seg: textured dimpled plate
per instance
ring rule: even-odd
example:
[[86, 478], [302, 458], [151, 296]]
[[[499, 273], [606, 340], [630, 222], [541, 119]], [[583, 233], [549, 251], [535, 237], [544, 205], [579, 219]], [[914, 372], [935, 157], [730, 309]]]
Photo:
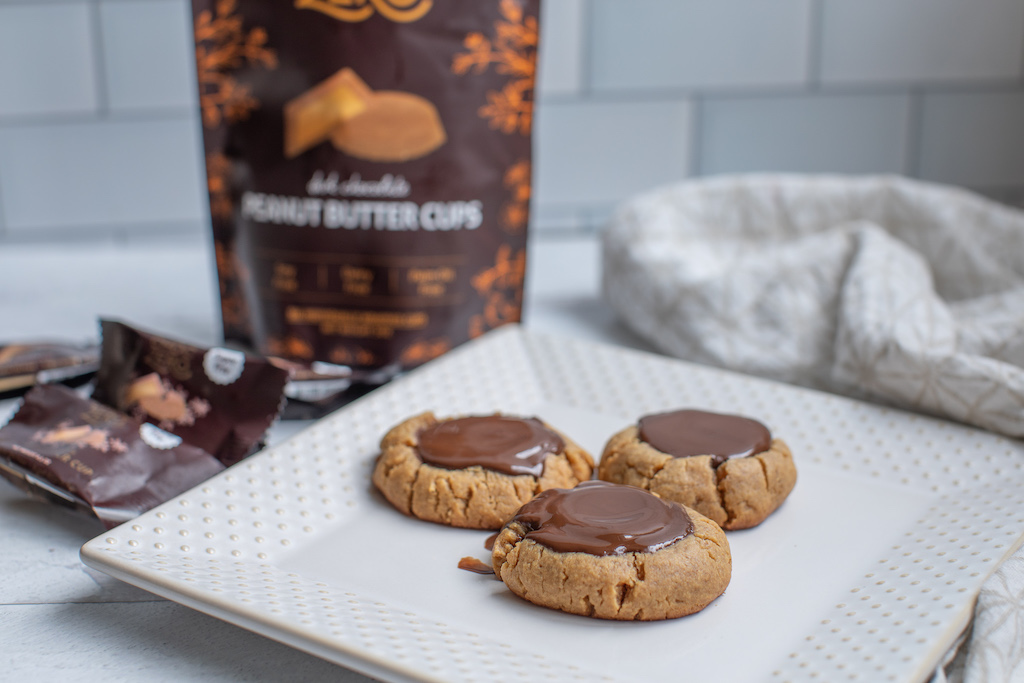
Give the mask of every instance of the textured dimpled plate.
[[[676, 680], [683, 669], [694, 679], [737, 680], [924, 681], [968, 621], [980, 586], [1001, 560], [1019, 546], [1024, 530], [1024, 445], [989, 433], [905, 412], [623, 349], [530, 334], [510, 326], [487, 335], [361, 399], [281, 444], [249, 458], [201, 486], [85, 544], [84, 562], [133, 584], [356, 670], [389, 681], [570, 680]], [[734, 557], [733, 580], [725, 594], [697, 616], [657, 623], [605, 622], [542, 609], [515, 598], [496, 580], [456, 569], [460, 556], [488, 557], [482, 546], [486, 532], [450, 529], [401, 516], [373, 491], [368, 480], [380, 437], [391, 425], [426, 409], [444, 416], [498, 411], [544, 417], [598, 456], [606, 438], [643, 414], [686, 406], [741, 413], [760, 419], [791, 445], [800, 477], [791, 498], [760, 527], [728, 534]]]

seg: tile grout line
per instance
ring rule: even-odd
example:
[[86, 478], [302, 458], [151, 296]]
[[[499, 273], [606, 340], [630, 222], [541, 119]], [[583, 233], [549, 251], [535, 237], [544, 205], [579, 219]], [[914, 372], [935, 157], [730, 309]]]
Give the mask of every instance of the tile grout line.
[[14, 232], [8, 231], [0, 235], [0, 242], [7, 244], [25, 244], [44, 243], [57, 241], [86, 243], [104, 240], [128, 246], [137, 240], [146, 240], [165, 237], [172, 239], [191, 239], [203, 233], [203, 220], [198, 218], [194, 220], [162, 221], [124, 221], [82, 224], [67, 224], [52, 226], [35, 226]]
[[581, 4], [580, 28], [582, 32], [579, 57], [581, 64], [578, 98], [584, 103], [593, 93], [594, 68], [592, 56], [593, 48], [594, 25], [595, 21], [592, 3], [584, 0]]
[[807, 92], [814, 93], [821, 89], [821, 64], [824, 27], [824, 15], [823, 0], [812, 0], [809, 6], [807, 62], [806, 66]]
[[6, 210], [4, 200], [3, 202], [4, 194], [3, 189], [2, 174], [0, 174], [0, 240], [5, 239], [8, 235]]
[[687, 177], [697, 177], [703, 175], [704, 169], [702, 143], [705, 119], [705, 97], [699, 93], [690, 99], [691, 113], [688, 132], [690, 144], [687, 173]]
[[919, 88], [912, 88], [908, 93], [909, 101], [906, 124], [907, 143], [904, 153], [904, 171], [909, 177], [920, 178], [922, 165], [921, 154], [923, 146], [924, 93]]
[[0, 6], [28, 6], [51, 5], [81, 5], [89, 0], [0, 0]]
[[[1019, 70], [1016, 81], [1024, 83], [1024, 43], [1021, 47], [1021, 52], [1019, 56], [1018, 68]], [[1024, 26], [1020, 26], [1022, 32], [1024, 32]]]
[[0, 115], [0, 128], [60, 126], [105, 121], [117, 123], [152, 121], [181, 120], [191, 118], [194, 113], [192, 107], [176, 106], [121, 109], [115, 112], [109, 111], [102, 115], [98, 111], [64, 112], [48, 112], [33, 114]]
[[905, 94], [909, 88], [924, 88], [930, 91], [969, 93], [1017, 93], [1022, 91], [1022, 84], [1016, 79], [1001, 78], [985, 80], [962, 80], [878, 82], [819, 84], [812, 88], [805, 84], [784, 84], [709, 86], [622, 88], [592, 91], [585, 97], [570, 95], [545, 95], [540, 101], [546, 104], [567, 104], [661, 102], [669, 102], [689, 97], [702, 96], [725, 100], [802, 96], [877, 96]]
[[92, 52], [92, 59], [95, 78], [95, 93], [97, 100], [97, 114], [100, 119], [107, 119], [110, 113], [109, 86], [107, 77], [105, 48], [103, 38], [102, 20], [100, 6], [100, 0], [89, 0], [89, 12]]

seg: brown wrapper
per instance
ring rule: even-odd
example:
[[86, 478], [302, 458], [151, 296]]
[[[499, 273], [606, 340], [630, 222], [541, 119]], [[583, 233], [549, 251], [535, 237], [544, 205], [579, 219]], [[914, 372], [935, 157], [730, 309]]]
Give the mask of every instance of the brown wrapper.
[[79, 345], [53, 341], [32, 341], [19, 343], [0, 344], [0, 394], [23, 390], [35, 385], [79, 379], [83, 381], [98, 369], [99, 349], [96, 345]]
[[136, 329], [118, 321], [101, 321], [102, 341], [101, 362], [93, 398], [153, 424], [210, 453], [224, 464], [230, 466], [252, 453], [260, 445], [267, 430], [280, 414], [289, 373], [264, 358], [225, 348], [200, 348]]
[[390, 374], [422, 364], [495, 327], [520, 320], [531, 187], [531, 138], [534, 104], [533, 93], [539, 37], [539, 0], [250, 0], [193, 0], [196, 57], [207, 176], [225, 339], [262, 353], [302, 362], [320, 361]]
[[199, 484], [224, 469], [223, 465], [206, 451], [184, 443], [182, 439], [151, 424], [138, 421], [94, 401], [80, 397], [74, 390], [57, 385], [35, 387], [28, 392], [21, 407], [8, 424], [0, 429], [0, 474], [31, 494], [48, 501], [91, 512], [108, 526], [119, 524]]

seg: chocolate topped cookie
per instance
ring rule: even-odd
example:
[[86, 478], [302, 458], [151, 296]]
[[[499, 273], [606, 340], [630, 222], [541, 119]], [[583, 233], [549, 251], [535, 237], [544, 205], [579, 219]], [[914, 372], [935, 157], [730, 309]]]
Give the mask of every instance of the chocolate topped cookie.
[[665, 502], [634, 487], [613, 485], [598, 481], [588, 481], [568, 490], [555, 489], [543, 492], [521, 508], [510, 521], [520, 523], [526, 532], [524, 537], [559, 552], [582, 552], [597, 556], [620, 555], [629, 552], [653, 552], [669, 545], [693, 533], [693, 522], [682, 506]]
[[662, 500], [642, 489], [590, 480], [571, 489], [547, 490], [523, 506], [502, 529], [495, 542], [492, 557], [493, 571], [515, 594], [538, 605], [581, 615], [620, 620], [655, 620], [683, 616], [701, 610], [724, 591], [731, 577], [731, 554], [722, 528], [696, 511]]
[[712, 466], [716, 468], [731, 457], [745, 457], [767, 451], [771, 444], [771, 434], [765, 426], [755, 420], [736, 415], [720, 414], [688, 409], [645, 416], [638, 421], [638, 438], [660, 451], [676, 457], [712, 456]]
[[417, 452], [425, 463], [448, 469], [460, 469], [477, 466], [511, 475], [526, 474], [541, 476], [547, 455], [561, 452], [565, 446], [563, 439], [536, 418], [518, 418], [499, 415], [490, 415], [445, 420], [424, 429], [418, 434]]
[[781, 439], [773, 438], [767, 427], [755, 420], [741, 416], [686, 409], [644, 416], [636, 424], [615, 434], [606, 445], [598, 470], [598, 479], [645, 488], [664, 498], [694, 508], [729, 530], [748, 528], [759, 524], [786, 499], [796, 482], [796, 471], [790, 450]]
[[384, 436], [372, 481], [390, 503], [404, 513], [426, 520], [459, 527], [497, 530], [521, 506], [546, 489], [572, 486], [591, 477], [594, 465], [591, 456], [570, 440], [538, 419], [507, 416], [500, 414], [439, 419], [431, 413], [423, 413], [398, 425]]

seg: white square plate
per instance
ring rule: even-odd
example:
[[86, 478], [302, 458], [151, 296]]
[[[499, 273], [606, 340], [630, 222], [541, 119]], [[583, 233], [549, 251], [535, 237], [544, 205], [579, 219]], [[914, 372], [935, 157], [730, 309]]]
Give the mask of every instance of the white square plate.
[[[633, 351], [535, 335], [508, 326], [470, 343], [325, 418], [282, 444], [261, 452], [181, 496], [87, 543], [81, 551], [86, 564], [160, 595], [364, 673], [389, 681], [571, 680], [676, 681], [684, 672], [688, 680], [924, 680], [970, 618], [975, 597], [988, 574], [1021, 543], [1024, 529], [1024, 445], [968, 427], [825, 394]], [[372, 489], [370, 474], [379, 439], [390, 426], [425, 409], [444, 416], [501, 412], [542, 417], [598, 456], [607, 437], [644, 414], [686, 406], [746, 414], [764, 422], [793, 449], [800, 478], [788, 501], [758, 528], [729, 533], [734, 574], [727, 592], [699, 614], [660, 623], [610, 622], [564, 614], [520, 601], [492, 578], [456, 569], [461, 556], [487, 557], [484, 532], [447, 528], [402, 516]]]

